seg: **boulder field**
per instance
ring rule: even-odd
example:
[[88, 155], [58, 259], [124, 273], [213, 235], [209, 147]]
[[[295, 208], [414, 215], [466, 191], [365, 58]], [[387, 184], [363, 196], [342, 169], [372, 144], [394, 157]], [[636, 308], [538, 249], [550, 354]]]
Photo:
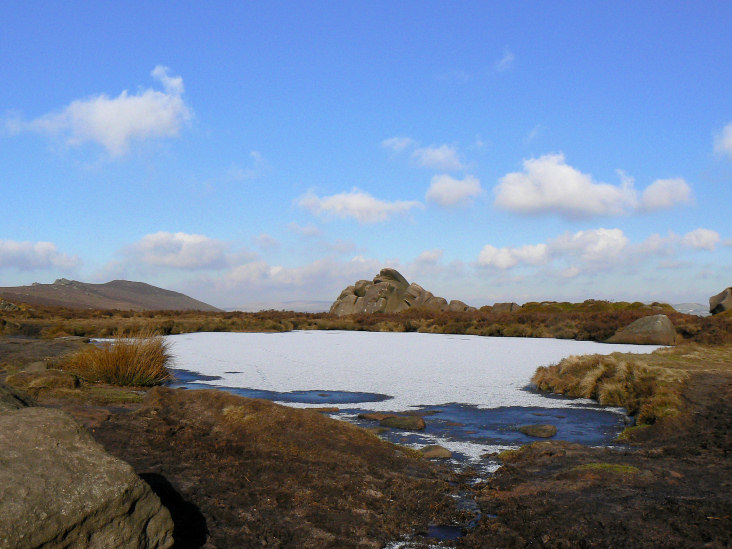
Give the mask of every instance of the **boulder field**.
[[459, 312], [476, 310], [459, 300], [453, 300], [449, 302], [444, 298], [435, 296], [416, 283], [410, 283], [399, 272], [392, 268], [384, 268], [372, 281], [360, 280], [344, 289], [332, 305], [329, 312], [338, 316], [357, 314], [388, 313], [395, 313], [412, 308], [420, 308], [425, 310]]

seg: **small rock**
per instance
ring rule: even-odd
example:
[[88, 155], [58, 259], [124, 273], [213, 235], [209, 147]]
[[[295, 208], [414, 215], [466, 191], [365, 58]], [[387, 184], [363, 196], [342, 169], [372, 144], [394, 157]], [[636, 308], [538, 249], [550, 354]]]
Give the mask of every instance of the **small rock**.
[[368, 413], [362, 413], [357, 416], [360, 419], [368, 420], [373, 421], [381, 421], [387, 418], [396, 417], [396, 414], [379, 412], [370, 412]]
[[426, 459], [448, 459], [452, 457], [452, 453], [447, 449], [439, 445], [430, 445], [423, 447], [420, 451]]
[[519, 431], [524, 434], [528, 436], [539, 438], [548, 438], [552, 437], [557, 434], [557, 429], [554, 425], [548, 424], [533, 424], [531, 425], [526, 425], [519, 427]]
[[418, 416], [391, 416], [381, 420], [379, 424], [383, 427], [387, 427], [405, 430], [423, 430], [426, 426], [424, 419]]

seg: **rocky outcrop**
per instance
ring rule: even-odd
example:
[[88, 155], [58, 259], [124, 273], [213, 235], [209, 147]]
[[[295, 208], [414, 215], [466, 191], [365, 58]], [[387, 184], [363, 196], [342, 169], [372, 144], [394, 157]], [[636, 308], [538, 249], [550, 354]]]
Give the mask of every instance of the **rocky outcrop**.
[[449, 303], [444, 298], [435, 296], [414, 282], [410, 284], [397, 270], [390, 268], [384, 268], [372, 281], [360, 280], [344, 289], [332, 305], [329, 312], [338, 316], [357, 314], [386, 313], [396, 313], [411, 308], [418, 308], [435, 311], [467, 311], [475, 309], [458, 300], [454, 300]]
[[709, 302], [709, 312], [712, 314], [718, 314], [732, 309], [732, 287], [728, 287], [717, 295], [710, 297]]
[[666, 315], [658, 314], [659, 315], [648, 316], [638, 319], [627, 326], [617, 331], [615, 335], [608, 339], [606, 343], [646, 344], [663, 345], [674, 345], [676, 341], [676, 331], [671, 321]]
[[105, 452], [77, 422], [60, 410], [36, 407], [25, 407], [21, 399], [0, 387], [0, 406], [6, 406], [4, 412], [0, 407], [0, 485], [2, 489], [0, 500], [0, 548], [71, 547], [107, 548], [112, 547], [140, 548], [169, 547], [173, 544], [173, 523], [169, 513], [147, 484], [137, 476], [131, 466]]

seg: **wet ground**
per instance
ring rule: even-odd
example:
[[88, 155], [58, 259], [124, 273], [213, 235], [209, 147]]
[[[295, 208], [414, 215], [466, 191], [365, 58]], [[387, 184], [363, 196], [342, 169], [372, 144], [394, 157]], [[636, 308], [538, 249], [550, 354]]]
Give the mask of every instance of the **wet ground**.
[[[557, 428], [557, 434], [551, 439], [579, 443], [591, 446], [604, 446], [617, 445], [613, 441], [626, 425], [628, 420], [621, 409], [576, 403], [569, 399], [548, 396], [544, 398], [560, 398], [572, 405], [563, 408], [507, 406], [494, 408], [485, 408], [457, 403], [419, 407], [408, 410], [393, 410], [393, 412], [424, 416], [426, 426], [423, 431], [385, 430], [379, 434], [384, 440], [417, 448], [438, 443], [453, 452], [452, 464], [460, 469], [471, 465], [479, 476], [493, 471], [500, 465], [496, 459], [486, 459], [484, 455], [520, 446], [538, 440], [519, 432], [519, 426], [534, 424], [551, 424]], [[287, 404], [303, 404], [338, 408], [329, 415], [367, 428], [377, 426], [377, 422], [359, 419], [358, 415], [371, 411], [357, 407], [359, 403], [388, 401], [391, 397], [383, 394], [325, 390], [279, 392], [256, 389], [217, 386], [216, 389], [251, 398], [261, 398]], [[176, 380], [171, 386], [192, 389], [211, 389], [205, 382], [220, 378], [183, 370], [173, 370]]]

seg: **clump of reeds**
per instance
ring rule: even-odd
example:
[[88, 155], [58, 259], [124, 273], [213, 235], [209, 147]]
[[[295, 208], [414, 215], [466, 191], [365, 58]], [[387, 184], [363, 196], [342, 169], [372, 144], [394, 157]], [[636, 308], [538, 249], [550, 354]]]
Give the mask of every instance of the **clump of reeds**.
[[76, 374], [90, 382], [100, 382], [124, 386], [149, 386], [158, 385], [171, 377], [168, 367], [172, 359], [168, 342], [153, 330], [142, 330], [129, 336], [116, 335], [112, 341], [88, 347], [72, 355], [63, 362], [63, 368]]

